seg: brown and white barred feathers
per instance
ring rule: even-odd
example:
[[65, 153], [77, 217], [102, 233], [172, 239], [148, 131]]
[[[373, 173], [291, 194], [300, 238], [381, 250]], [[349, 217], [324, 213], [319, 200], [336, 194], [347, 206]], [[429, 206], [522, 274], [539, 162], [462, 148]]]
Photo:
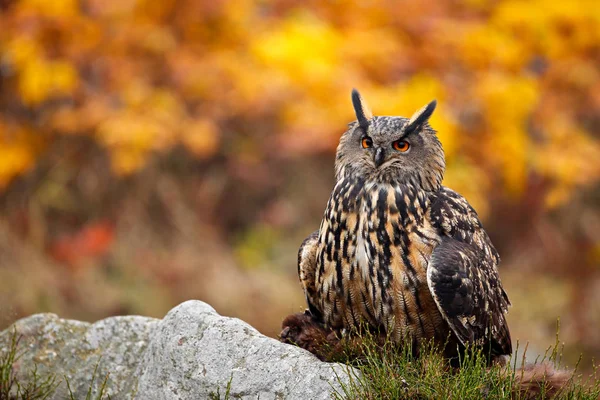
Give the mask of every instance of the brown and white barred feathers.
[[510, 303], [502, 287], [497, 270], [499, 256], [482, 226], [475, 211], [461, 195], [441, 185], [445, 166], [443, 149], [428, 121], [436, 106], [435, 101], [428, 104], [409, 119], [401, 117], [373, 117], [357, 91], [353, 91], [352, 97], [357, 119], [342, 136], [336, 155], [336, 183], [326, 208], [320, 228], [304, 241], [299, 251], [298, 270], [310, 312], [314, 318], [333, 330], [350, 331], [366, 326], [385, 334], [399, 344], [409, 344], [416, 348], [425, 340], [433, 340], [439, 344], [446, 344], [445, 353], [451, 357], [468, 343], [484, 346], [491, 360], [513, 352], [505, 314]]

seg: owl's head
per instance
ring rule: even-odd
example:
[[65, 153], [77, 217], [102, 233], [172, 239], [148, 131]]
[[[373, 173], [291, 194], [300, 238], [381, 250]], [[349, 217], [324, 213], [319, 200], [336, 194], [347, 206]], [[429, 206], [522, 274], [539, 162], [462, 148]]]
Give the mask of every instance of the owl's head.
[[384, 116], [373, 116], [357, 90], [352, 91], [352, 100], [357, 119], [342, 136], [336, 154], [335, 171], [337, 180], [349, 175], [360, 177], [370, 182], [376, 182], [398, 184], [410, 184], [421, 189], [431, 191], [439, 189], [442, 181], [445, 168], [445, 161], [443, 149], [433, 129], [429, 126], [428, 121], [436, 106], [435, 100], [426, 105], [415, 113], [411, 118]]

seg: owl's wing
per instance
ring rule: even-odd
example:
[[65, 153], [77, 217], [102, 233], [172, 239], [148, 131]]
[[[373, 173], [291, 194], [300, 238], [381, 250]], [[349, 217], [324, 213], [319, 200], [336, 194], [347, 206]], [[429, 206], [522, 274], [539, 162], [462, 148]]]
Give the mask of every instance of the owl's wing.
[[473, 343], [482, 346], [493, 355], [503, 355], [512, 353], [511, 339], [505, 316], [510, 303], [500, 281], [497, 266], [500, 260], [497, 252], [483, 228], [475, 211], [462, 196], [447, 188], [443, 188], [431, 198], [430, 221], [442, 236], [442, 241], [434, 250], [431, 256], [427, 272], [428, 287], [443, 317], [463, 344]]
[[317, 230], [307, 237], [300, 246], [298, 254], [298, 273], [300, 281], [304, 291], [308, 307], [308, 309], [316, 320], [322, 320], [322, 313], [317, 307], [318, 302], [316, 298], [316, 284], [315, 280], [316, 268], [316, 257], [318, 242], [318, 237], [319, 231]]

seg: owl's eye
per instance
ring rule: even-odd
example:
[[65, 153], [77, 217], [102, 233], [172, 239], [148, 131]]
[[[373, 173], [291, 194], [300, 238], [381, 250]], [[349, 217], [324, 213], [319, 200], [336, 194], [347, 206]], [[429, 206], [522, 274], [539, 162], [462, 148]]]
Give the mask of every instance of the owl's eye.
[[405, 152], [409, 150], [410, 146], [410, 145], [407, 141], [401, 140], [399, 140], [394, 142], [393, 141], [392, 145], [394, 149], [401, 152]]
[[368, 148], [372, 147], [373, 143], [371, 138], [367, 136], [363, 138], [362, 137], [361, 143], [363, 148]]

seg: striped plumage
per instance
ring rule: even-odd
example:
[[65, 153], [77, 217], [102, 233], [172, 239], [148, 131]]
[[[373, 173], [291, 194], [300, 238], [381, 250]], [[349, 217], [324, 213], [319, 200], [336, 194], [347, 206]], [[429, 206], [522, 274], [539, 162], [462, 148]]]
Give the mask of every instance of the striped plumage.
[[505, 314], [510, 303], [501, 285], [497, 271], [499, 256], [482, 226], [475, 211], [461, 195], [441, 185], [445, 166], [443, 150], [435, 134], [427, 122], [435, 107], [435, 102], [430, 103], [409, 120], [401, 117], [372, 117], [357, 92], [353, 92], [353, 100], [358, 119], [341, 138], [336, 157], [336, 183], [326, 208], [320, 228], [308, 237], [301, 246], [298, 259], [298, 271], [312, 318], [335, 331], [348, 331], [366, 324], [373, 329], [386, 333], [399, 344], [410, 343], [416, 348], [424, 340], [432, 339], [439, 344], [447, 343], [446, 354], [452, 358], [464, 344], [475, 343], [488, 349], [492, 359], [511, 353], [512, 349]]

